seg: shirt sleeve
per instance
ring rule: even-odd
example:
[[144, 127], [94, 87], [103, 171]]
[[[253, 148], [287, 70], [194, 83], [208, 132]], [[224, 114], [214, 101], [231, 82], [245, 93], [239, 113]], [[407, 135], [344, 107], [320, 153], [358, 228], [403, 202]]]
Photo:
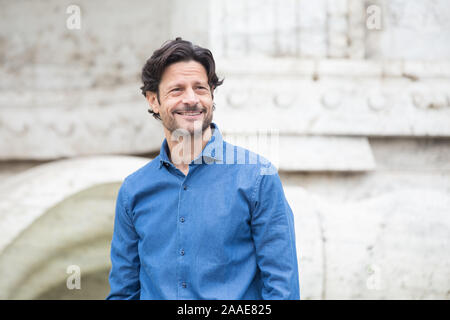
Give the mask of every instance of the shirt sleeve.
[[136, 299], [140, 299], [140, 284], [139, 280], [140, 262], [138, 251], [138, 242], [139, 238], [134, 227], [128, 208], [128, 199], [126, 195], [125, 182], [120, 188], [116, 202], [116, 207], [113, 236], [111, 246], [111, 260], [112, 266], [109, 277], [110, 287], [110, 292], [106, 299], [109, 300]]
[[260, 270], [263, 283], [262, 294], [262, 298], [266, 300], [296, 300], [300, 299], [300, 295], [294, 224], [294, 219], [292, 211], [285, 197], [280, 178], [276, 170], [270, 174], [265, 174], [262, 170], [256, 179], [257, 183], [254, 193], [255, 194], [251, 222], [252, 234], [256, 252], [257, 263]]

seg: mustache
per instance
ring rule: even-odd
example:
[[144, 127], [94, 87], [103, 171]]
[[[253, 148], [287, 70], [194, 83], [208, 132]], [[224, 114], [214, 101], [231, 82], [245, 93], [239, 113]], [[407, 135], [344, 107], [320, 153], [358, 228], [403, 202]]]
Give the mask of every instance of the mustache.
[[206, 114], [206, 108], [200, 105], [195, 105], [193, 106], [185, 106], [187, 107], [177, 109], [173, 111], [173, 113], [182, 112], [205, 112]]

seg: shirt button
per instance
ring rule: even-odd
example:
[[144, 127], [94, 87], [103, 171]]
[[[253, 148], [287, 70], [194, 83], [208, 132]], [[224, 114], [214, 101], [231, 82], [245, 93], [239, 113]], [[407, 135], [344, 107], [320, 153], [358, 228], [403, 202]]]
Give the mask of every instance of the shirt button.
[[183, 187], [184, 190], [187, 190], [187, 186], [185, 184]]
[[185, 253], [186, 252], [182, 249], [180, 252], [181, 255], [183, 256]]
[[184, 223], [185, 222], [185, 218], [183, 217], [181, 217], [180, 220], [180, 222]]
[[188, 287], [187, 286], [187, 285], [184, 281], [182, 284], [183, 289], [184, 288]]

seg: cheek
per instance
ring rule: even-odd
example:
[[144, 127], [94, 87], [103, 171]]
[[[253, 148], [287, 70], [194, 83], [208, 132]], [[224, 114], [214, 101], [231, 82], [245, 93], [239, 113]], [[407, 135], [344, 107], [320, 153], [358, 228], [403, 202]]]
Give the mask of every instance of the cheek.
[[172, 113], [175, 108], [176, 107], [178, 102], [176, 100], [172, 99], [167, 99], [169, 100], [166, 100], [162, 109], [164, 113], [172, 116], [173, 115]]
[[212, 109], [213, 101], [210, 97], [206, 98], [205, 98], [201, 100], [202, 105], [208, 108], [208, 109]]

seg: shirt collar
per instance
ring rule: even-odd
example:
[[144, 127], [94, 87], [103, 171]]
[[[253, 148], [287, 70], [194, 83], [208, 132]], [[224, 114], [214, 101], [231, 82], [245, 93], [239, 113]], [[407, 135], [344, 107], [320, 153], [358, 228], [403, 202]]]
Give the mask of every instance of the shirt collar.
[[[212, 131], [212, 135], [210, 139], [201, 152], [198, 157], [190, 163], [199, 163], [199, 159], [203, 158], [207, 163], [211, 163], [213, 161], [219, 161], [219, 162], [223, 160], [223, 138], [218, 127], [215, 123], [211, 123], [210, 126]], [[164, 165], [169, 166], [171, 163], [168, 155], [169, 151], [168, 143], [165, 137], [160, 149], [160, 162], [159, 169]]]

